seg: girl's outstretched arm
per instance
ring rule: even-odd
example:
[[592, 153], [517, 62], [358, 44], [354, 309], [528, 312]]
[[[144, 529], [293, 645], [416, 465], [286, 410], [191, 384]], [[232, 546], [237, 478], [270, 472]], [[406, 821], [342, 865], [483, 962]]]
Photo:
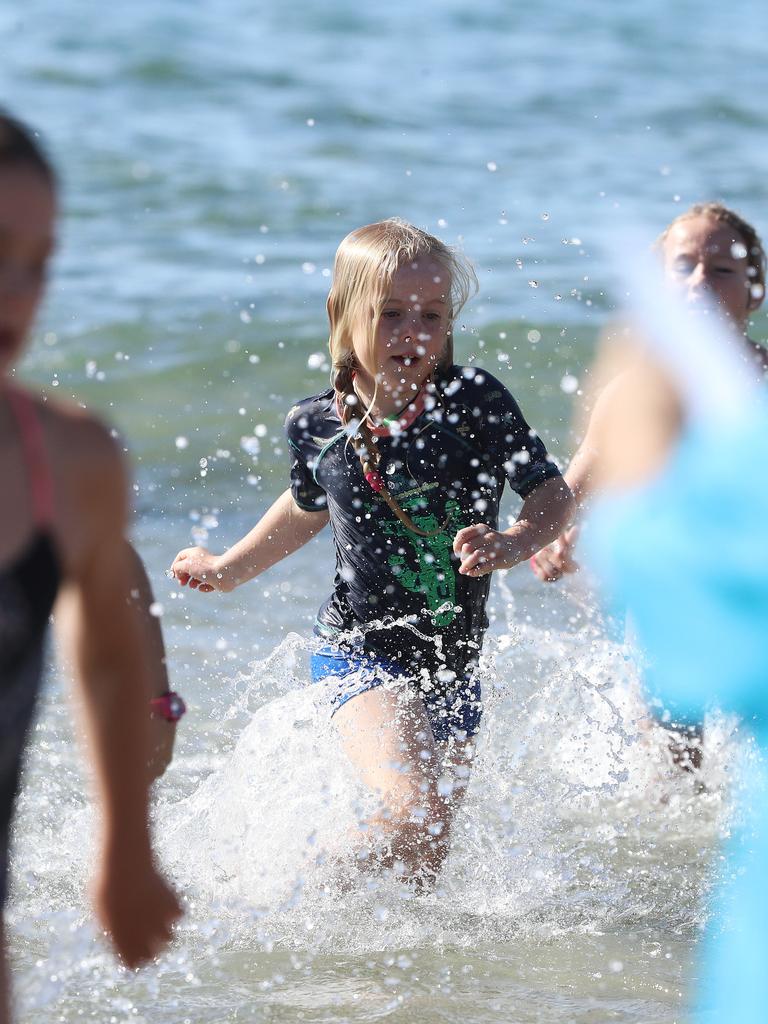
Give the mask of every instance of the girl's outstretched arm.
[[517, 520], [509, 530], [502, 532], [493, 530], [486, 524], [480, 523], [460, 530], [454, 540], [454, 551], [462, 560], [459, 573], [474, 577], [484, 576], [496, 569], [507, 569], [525, 560], [563, 531], [574, 513], [574, 501], [570, 489], [561, 476], [543, 481], [525, 500]]
[[304, 545], [330, 522], [327, 510], [305, 511], [297, 505], [289, 488], [280, 496], [251, 531], [222, 555], [214, 555], [202, 547], [185, 548], [178, 553], [171, 567], [171, 571], [180, 584], [205, 592], [217, 591], [229, 592], [239, 585], [257, 576]]

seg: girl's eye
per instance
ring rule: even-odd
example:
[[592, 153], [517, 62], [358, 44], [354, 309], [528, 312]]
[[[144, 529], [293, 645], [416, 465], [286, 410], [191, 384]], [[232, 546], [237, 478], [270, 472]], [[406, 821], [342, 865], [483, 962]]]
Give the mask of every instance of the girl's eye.
[[388, 310], [384, 310], [382, 317], [388, 319], [393, 319], [397, 318], [400, 314], [399, 315], [399, 310], [390, 309]]
[[730, 275], [734, 273], [734, 269], [732, 267], [724, 266], [720, 266], [715, 268], [716, 272], [721, 275]]
[[673, 269], [675, 274], [682, 276], [686, 276], [691, 273], [694, 265], [688, 261], [677, 261], [674, 265]]
[[426, 312], [425, 315], [425, 319], [433, 322], [441, 320], [440, 314], [436, 312]]

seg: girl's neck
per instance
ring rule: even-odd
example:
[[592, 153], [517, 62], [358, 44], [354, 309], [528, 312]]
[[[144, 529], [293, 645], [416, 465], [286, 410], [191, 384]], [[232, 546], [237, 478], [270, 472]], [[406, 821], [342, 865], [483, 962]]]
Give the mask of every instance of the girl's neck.
[[427, 385], [427, 381], [423, 382], [417, 390], [412, 392], [386, 392], [380, 388], [375, 393], [372, 387], [363, 382], [356, 376], [354, 382], [354, 389], [362, 405], [362, 411], [368, 411], [374, 423], [384, 423], [398, 417], [419, 399]]

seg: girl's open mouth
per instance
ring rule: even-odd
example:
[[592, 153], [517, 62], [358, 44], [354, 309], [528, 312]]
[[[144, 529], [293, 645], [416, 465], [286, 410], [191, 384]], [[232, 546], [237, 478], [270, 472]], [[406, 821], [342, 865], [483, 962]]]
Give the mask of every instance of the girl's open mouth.
[[420, 357], [414, 354], [404, 354], [390, 357], [399, 365], [405, 367], [409, 367], [415, 365], [420, 361]]

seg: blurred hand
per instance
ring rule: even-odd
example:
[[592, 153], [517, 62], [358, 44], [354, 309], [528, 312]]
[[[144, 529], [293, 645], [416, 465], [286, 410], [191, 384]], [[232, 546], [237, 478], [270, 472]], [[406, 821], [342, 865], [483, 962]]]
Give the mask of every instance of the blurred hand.
[[155, 868], [148, 853], [135, 854], [132, 849], [123, 849], [117, 856], [104, 856], [94, 893], [96, 914], [100, 922], [109, 935], [117, 954], [127, 967], [134, 968], [158, 955], [171, 939], [173, 924], [183, 915], [175, 894]]
[[219, 558], [210, 553], [207, 549], [200, 547], [185, 548], [176, 555], [171, 567], [171, 573], [182, 586], [188, 585], [192, 589], [197, 589], [201, 592], [206, 593], [216, 591], [225, 592], [231, 588], [225, 587], [219, 568]]
[[539, 579], [544, 582], [553, 582], [559, 580], [563, 575], [572, 574], [578, 571], [580, 567], [573, 557], [573, 553], [578, 536], [579, 529], [576, 525], [567, 530], [551, 544], [541, 550], [530, 559], [532, 570]]

